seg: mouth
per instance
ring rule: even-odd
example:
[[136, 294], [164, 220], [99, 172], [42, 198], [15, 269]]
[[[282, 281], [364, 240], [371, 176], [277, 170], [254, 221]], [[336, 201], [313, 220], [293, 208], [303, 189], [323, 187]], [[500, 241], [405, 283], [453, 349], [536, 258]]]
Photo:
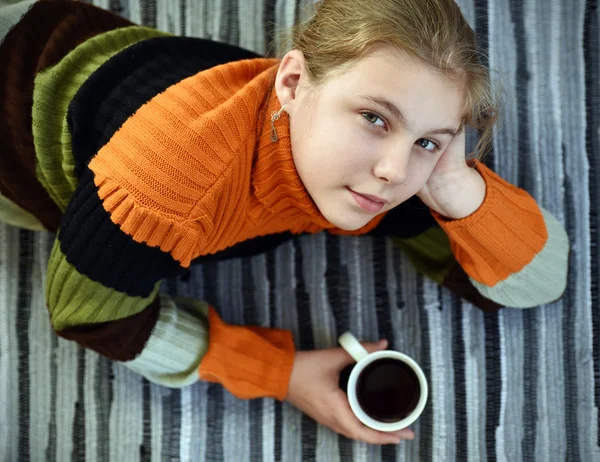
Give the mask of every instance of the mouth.
[[347, 187], [348, 190], [351, 194], [356, 203], [364, 210], [368, 212], [375, 213], [381, 211], [387, 202], [386, 200], [372, 195], [358, 193]]

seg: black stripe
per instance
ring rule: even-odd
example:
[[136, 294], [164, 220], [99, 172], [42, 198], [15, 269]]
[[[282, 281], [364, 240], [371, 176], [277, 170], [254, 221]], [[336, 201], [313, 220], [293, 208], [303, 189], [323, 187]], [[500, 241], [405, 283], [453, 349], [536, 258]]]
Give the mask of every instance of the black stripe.
[[223, 43], [192, 37], [177, 37], [172, 36], [150, 38], [131, 45], [110, 58], [88, 77], [78, 90], [69, 105], [67, 119], [72, 138], [72, 145], [76, 174], [80, 175], [89, 161], [136, 111], [153, 97], [162, 92], [172, 85], [199, 72], [227, 62], [250, 58], [259, 57], [256, 53]]
[[524, 361], [523, 380], [523, 398], [524, 402], [522, 411], [524, 436], [521, 444], [523, 460], [535, 460], [535, 446], [537, 414], [537, 362], [539, 357], [536, 318], [535, 310], [525, 310], [523, 313], [523, 343], [524, 347], [523, 356]]
[[170, 427], [163, 427], [168, 429], [170, 444], [166, 447], [169, 447], [169, 453], [173, 458], [173, 454], [179, 456], [180, 452], [182, 418], [181, 397], [181, 389], [173, 389], [169, 397], [169, 401]]
[[196, 38], [176, 37], [160, 37], [142, 41], [127, 48], [107, 61], [85, 81], [69, 105], [68, 118], [77, 173], [84, 172], [63, 218], [60, 231], [61, 249], [69, 261], [79, 272], [104, 285], [133, 296], [149, 296], [157, 280], [181, 273], [180, 265], [168, 253], [136, 242], [111, 221], [98, 196], [92, 173], [86, 166], [89, 160], [114, 134], [133, 113], [147, 101], [173, 84], [202, 70], [224, 62], [257, 56], [251, 52], [227, 45]]
[[[515, 32], [516, 52], [516, 93], [515, 103], [517, 108], [518, 126], [519, 164], [518, 185], [527, 189], [532, 186], [527, 164], [531, 157], [530, 144], [529, 104], [529, 94], [528, 87], [530, 78], [529, 65], [527, 57], [527, 44], [524, 20], [524, 6], [521, 0], [510, 0], [509, 5]], [[535, 311], [528, 310], [523, 313], [524, 357], [523, 383], [524, 403], [522, 411], [524, 436], [521, 443], [523, 460], [533, 460], [535, 456], [535, 448], [537, 409], [537, 371], [536, 367], [538, 356], [537, 329], [535, 325]]]
[[[326, 233], [326, 265], [325, 279], [328, 301], [328, 303], [331, 308], [334, 319], [336, 332], [338, 336], [349, 330], [350, 326], [350, 318], [348, 309], [350, 296], [349, 291], [349, 276], [346, 268], [341, 265], [340, 238]], [[338, 436], [338, 442], [340, 458], [341, 461], [350, 461], [354, 460], [353, 447], [353, 441], [343, 436]], [[348, 372], [352, 369], [348, 368]]]
[[[567, 277], [567, 286], [563, 298], [563, 351], [564, 359], [563, 363], [564, 377], [563, 393], [564, 399], [563, 407], [565, 415], [565, 426], [564, 430], [566, 434], [567, 448], [566, 460], [580, 461], [579, 448], [579, 430], [578, 417], [580, 413], [580, 409], [577, 391], [578, 385], [575, 369], [578, 362], [576, 347], [576, 341], [578, 334], [575, 329], [577, 325], [577, 310], [573, 308], [578, 301], [576, 291], [578, 275], [578, 270], [574, 253], [578, 250], [572, 250]], [[575, 217], [574, 190], [571, 180], [565, 176], [565, 219], [566, 231], [569, 236], [576, 235], [577, 222]], [[598, 390], [598, 382], [596, 381], [594, 390]]]
[[452, 352], [454, 375], [454, 393], [455, 415], [455, 427], [454, 432], [456, 436], [456, 459], [460, 461], [463, 460], [472, 460], [475, 455], [469, 455], [468, 450], [467, 437], [468, 433], [467, 410], [466, 402], [467, 398], [465, 367], [465, 345], [462, 327], [463, 310], [460, 297], [453, 296], [452, 299], [452, 318]]
[[417, 196], [413, 196], [387, 213], [380, 223], [372, 230], [367, 234], [373, 236], [392, 236], [402, 238], [409, 238], [417, 236], [426, 231], [437, 224], [431, 213], [430, 208], [425, 205]]
[[275, 38], [275, 12], [276, 0], [264, 0], [263, 18], [266, 49], [265, 54], [266, 57], [275, 57], [277, 53], [277, 50]]
[[111, 221], [103, 207], [93, 180], [93, 174], [86, 166], [89, 160], [114, 134], [131, 115], [147, 101], [173, 84], [202, 70], [224, 62], [258, 56], [252, 52], [228, 45], [196, 38], [174, 37], [160, 37], [142, 41], [127, 48], [107, 61], [85, 81], [69, 105], [68, 118], [77, 172], [83, 174], [63, 218], [60, 231], [61, 249], [69, 262], [81, 273], [106, 286], [133, 296], [149, 296], [157, 280], [182, 273], [179, 264], [168, 253], [136, 242]]
[[514, 98], [517, 112], [518, 124], [518, 136], [519, 156], [517, 156], [519, 162], [518, 177], [518, 186], [531, 190], [534, 175], [528, 175], [527, 168], [531, 157], [530, 146], [530, 127], [528, 115], [529, 111], [529, 93], [528, 89], [530, 77], [530, 73], [528, 69], [527, 46], [524, 18], [524, 6], [522, 0], [510, 0], [509, 5], [512, 19], [514, 24], [516, 47], [516, 97]]
[[[298, 322], [298, 331], [300, 334], [299, 344], [300, 350], [315, 350], [312, 321], [310, 311], [310, 299], [306, 287], [303, 269], [304, 254], [298, 239], [294, 239], [293, 242], [295, 258], [296, 294], [296, 307]], [[317, 426], [316, 422], [305, 414], [302, 414], [301, 430], [302, 440], [302, 461], [312, 461], [316, 460], [317, 437]]]
[[[417, 272], [416, 277], [416, 298], [418, 301], [418, 307], [421, 333], [421, 354], [419, 363], [426, 377], [432, 377], [431, 362], [431, 336], [436, 334], [430, 332], [428, 322], [428, 313], [425, 307], [423, 276]], [[422, 461], [433, 461], [433, 448], [436, 442], [433, 439], [433, 403], [437, 398], [430, 388], [430, 394], [428, 399], [428, 403], [419, 419], [419, 434], [415, 435], [419, 445], [419, 456]]]
[[[584, 24], [583, 44], [584, 48], [585, 96], [584, 100], [586, 105], [586, 145], [590, 170], [589, 175], [590, 222], [591, 284], [591, 301], [594, 377], [594, 400], [596, 409], [600, 409], [600, 312], [597, 308], [600, 304], [600, 271], [599, 267], [600, 255], [600, 248], [598, 244], [599, 231], [598, 208], [600, 201], [600, 135], [598, 131], [600, 124], [600, 76], [598, 72], [600, 68], [600, 52], [598, 44], [600, 40], [600, 25], [598, 21], [598, 0], [589, 0], [586, 5]], [[600, 432], [597, 432], [597, 445], [600, 446]]]
[[[18, 430], [19, 434], [18, 455], [18, 460], [30, 460], [29, 447], [29, 428], [30, 402], [29, 347], [28, 327], [30, 314], [32, 287], [33, 253], [33, 242], [35, 234], [25, 230], [19, 230], [19, 253], [18, 276], [18, 293], [16, 315], [16, 324], [18, 355], [18, 399], [19, 417]], [[4, 309], [13, 309], [13, 307], [4, 307]], [[7, 396], [2, 399], [9, 399]]]
[[[58, 371], [56, 365], [50, 368], [50, 382], [49, 387], [51, 391], [51, 401], [49, 410], [50, 420], [48, 426], [48, 436], [49, 440], [46, 452], [45, 461], [52, 462], [56, 460], [57, 438], [57, 409], [56, 405], [58, 392], [57, 384], [58, 380]], [[51, 356], [52, 360], [55, 360], [58, 347], [58, 337], [53, 334], [52, 339]]]
[[156, 28], [157, 9], [156, 8], [156, 0], [140, 0], [141, 14], [141, 21], [143, 25]]
[[143, 437], [142, 444], [140, 447], [140, 462], [151, 462], [152, 458], [152, 433], [151, 418], [152, 418], [150, 381], [143, 379], [142, 387], [143, 393]]
[[236, 46], [240, 44], [240, 35], [238, 21], [238, 1], [230, 1], [221, 3], [222, 8], [221, 12], [221, 27], [219, 31], [219, 39], [225, 42]]
[[[275, 327], [275, 320], [277, 319], [276, 296], [277, 288], [276, 284], [277, 272], [275, 254], [274, 250], [266, 254], [266, 270], [267, 282], [269, 289], [268, 298], [269, 296], [269, 318], [271, 323], [271, 327]], [[275, 421], [274, 425], [275, 429], [274, 442], [274, 459], [277, 461], [281, 460], [282, 454], [282, 429], [283, 425], [282, 410], [282, 403], [279, 401], [275, 401]]]
[[[223, 441], [223, 421], [224, 407], [223, 403], [224, 397], [223, 395], [224, 391], [222, 385], [209, 382], [206, 395], [207, 402], [206, 433], [206, 456], [207, 460], [224, 460]], [[219, 300], [218, 291], [218, 264], [213, 263], [203, 266], [203, 275], [204, 299], [219, 311], [219, 306], [217, 302]]]
[[[474, 29], [476, 34], [476, 39], [477, 45], [483, 52], [481, 63], [489, 68], [489, 59], [487, 55], [489, 51], [489, 31], [488, 8], [488, 0], [475, 0], [474, 4], [475, 8], [475, 25]], [[494, 154], [493, 147], [491, 146], [486, 156], [485, 161], [486, 165], [493, 167], [494, 165]]]
[[[394, 329], [391, 317], [390, 304], [390, 298], [387, 285], [388, 272], [387, 271], [387, 264], [388, 260], [386, 252], [387, 240], [384, 238], [372, 238], [372, 247], [373, 251], [372, 260], [374, 268], [374, 279], [375, 305], [378, 334], [377, 340], [384, 338], [388, 339], [389, 343], [389, 349], [395, 349], [394, 338]], [[387, 444], [382, 446], [381, 451], [381, 455], [382, 461], [396, 461], [396, 445]]]
[[180, 35], [185, 36], [190, 36], [191, 32], [187, 30], [187, 24], [186, 20], [187, 12], [187, 4], [186, 0], [179, 0], [179, 11], [180, 15], [181, 33]]
[[[263, 458], [263, 400], [259, 399], [249, 400], [248, 412], [250, 424], [249, 429], [250, 461], [262, 462]], [[258, 289], [255, 287], [253, 275], [252, 262], [250, 259], [242, 259], [242, 291], [244, 303], [243, 320], [243, 325], [256, 325], [258, 321], [258, 313], [260, 310], [257, 306], [256, 301], [253, 295]]]
[[77, 186], [77, 190], [69, 204], [62, 221], [59, 234], [60, 248], [69, 263], [75, 267], [79, 272], [109, 288], [134, 296], [147, 297], [152, 291], [156, 282], [164, 278], [182, 274], [183, 270], [171, 255], [155, 247], [151, 247], [135, 241], [112, 222], [108, 213], [104, 210], [93, 181], [93, 173], [88, 169]]
[[398, 246], [393, 245], [392, 255], [394, 268], [396, 268], [396, 276], [395, 280], [396, 290], [396, 299], [397, 309], [404, 309], [406, 306], [405, 296], [402, 278], [401, 267], [402, 269], [402, 252]]
[[86, 427], [85, 422], [86, 412], [84, 398], [84, 387], [86, 363], [85, 362], [85, 350], [82, 348], [78, 348], [77, 355], [77, 400], [75, 404], [75, 409], [72, 432], [73, 436], [73, 445], [72, 460], [77, 461], [82, 461], [86, 460]]
[[485, 436], [485, 443], [487, 456], [489, 460], [494, 460], [496, 456], [496, 430], [500, 424], [501, 397], [502, 381], [500, 354], [500, 343], [499, 322], [497, 313], [484, 313], [485, 351], [486, 381], [486, 413]]
[[[97, 435], [94, 435], [99, 442], [106, 442], [110, 441], [110, 417], [113, 398], [113, 383], [114, 379], [113, 366], [113, 362], [103, 357], [99, 357], [95, 374], [95, 385], [93, 394], [96, 401], [96, 407]], [[97, 444], [97, 460], [101, 461], [110, 460], [110, 444]]]
[[166, 460], [179, 460], [180, 450], [182, 410], [181, 409], [181, 389], [174, 389], [169, 396], [163, 409], [163, 458]]
[[373, 238], [372, 240], [374, 275], [375, 308], [376, 312], [379, 339], [384, 338], [389, 339], [389, 349], [395, 349], [394, 340], [394, 328], [391, 316], [390, 305], [390, 298], [387, 283], [388, 276], [387, 265], [388, 261], [387, 254], [387, 240], [380, 238]]
[[109, 10], [114, 13], [122, 16], [126, 17], [128, 16], [124, 16], [124, 9], [122, 5], [120, 0], [110, 0], [109, 3]]

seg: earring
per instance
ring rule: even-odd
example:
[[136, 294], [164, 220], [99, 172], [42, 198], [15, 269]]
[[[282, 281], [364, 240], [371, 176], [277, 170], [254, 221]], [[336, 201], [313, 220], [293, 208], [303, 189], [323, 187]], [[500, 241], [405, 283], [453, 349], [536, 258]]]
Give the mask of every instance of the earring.
[[271, 114], [272, 134], [271, 138], [274, 143], [278, 140], [278, 136], [274, 125], [275, 121], [279, 119], [286, 105], [284, 104], [278, 112], [275, 112], [275, 111]]

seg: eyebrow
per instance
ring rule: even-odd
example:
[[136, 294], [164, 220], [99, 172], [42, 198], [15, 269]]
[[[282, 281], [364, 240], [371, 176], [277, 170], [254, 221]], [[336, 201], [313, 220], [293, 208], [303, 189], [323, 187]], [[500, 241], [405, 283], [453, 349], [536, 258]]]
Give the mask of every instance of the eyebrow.
[[[378, 105], [386, 109], [396, 117], [404, 127], [409, 126], [408, 122], [399, 109], [393, 103], [388, 100], [384, 98], [366, 95], [359, 95], [361, 98]], [[428, 134], [436, 134], [449, 135], [453, 137], [460, 131], [460, 129], [448, 128], [442, 128], [429, 131]]]

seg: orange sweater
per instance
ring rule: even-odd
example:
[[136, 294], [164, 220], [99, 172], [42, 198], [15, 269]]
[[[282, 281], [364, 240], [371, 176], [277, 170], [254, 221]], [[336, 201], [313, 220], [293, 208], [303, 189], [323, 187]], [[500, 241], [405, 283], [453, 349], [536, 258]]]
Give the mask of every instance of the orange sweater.
[[[260, 58], [225, 64], [187, 78], [153, 98], [128, 119], [90, 163], [100, 198], [112, 221], [136, 241], [165, 251], [184, 267], [197, 257], [213, 253], [250, 238], [287, 231], [314, 233], [325, 229], [343, 234], [324, 219], [302, 185], [292, 161], [288, 116], [284, 114], [275, 124], [280, 140], [272, 142], [270, 114], [281, 107], [272, 88], [278, 65], [278, 60]], [[530, 262], [543, 246], [547, 237], [543, 218], [533, 199], [525, 192], [505, 182], [482, 165], [476, 164], [487, 185], [487, 196], [481, 208], [470, 217], [454, 222], [435, 216], [448, 235], [457, 259], [470, 276], [486, 285], [493, 285]], [[202, 378], [220, 382], [239, 397], [273, 396], [284, 399], [295, 355], [290, 332], [280, 330], [227, 326], [211, 308], [209, 349], [198, 370]], [[528, 226], [516, 240], [514, 232], [506, 232], [516, 209]], [[361, 229], [348, 234], [360, 234], [370, 231], [383, 218], [382, 214]], [[507, 209], [501, 205], [508, 202], [515, 204]]]
[[[217, 252], [237, 243], [254, 237], [287, 231], [295, 233], [313, 233], [326, 229], [343, 233], [325, 220], [303, 187], [292, 160], [288, 117], [286, 113], [274, 124], [280, 138], [275, 144], [271, 139], [271, 121], [266, 115], [281, 108], [274, 91], [270, 93], [265, 111], [259, 109], [273, 83], [278, 67], [275, 59], [254, 59], [232, 66], [225, 65], [193, 76], [170, 88], [153, 99], [128, 120], [90, 164], [100, 196], [113, 221], [135, 240], [168, 252], [186, 268], [195, 257]], [[383, 218], [382, 214], [360, 230], [345, 234], [362, 234], [373, 228]], [[253, 114], [262, 113], [263, 120], [253, 120]]]

